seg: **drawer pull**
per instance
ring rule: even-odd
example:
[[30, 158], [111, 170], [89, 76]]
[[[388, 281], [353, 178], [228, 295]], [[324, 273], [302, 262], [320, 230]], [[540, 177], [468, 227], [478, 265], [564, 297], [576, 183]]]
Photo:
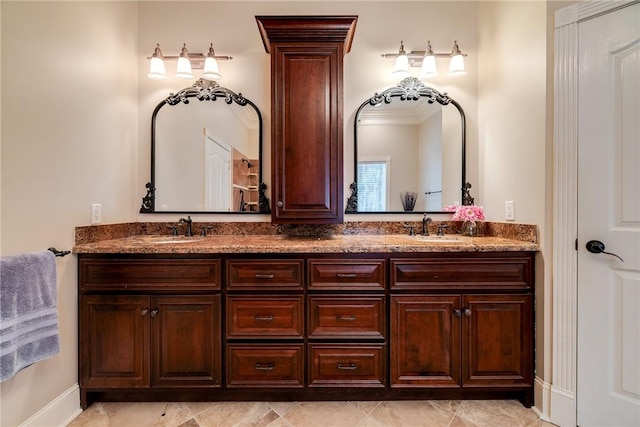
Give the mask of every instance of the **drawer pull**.
[[264, 274], [256, 273], [255, 276], [256, 279], [273, 279], [275, 276], [276, 275], [272, 273], [268, 274]]
[[337, 366], [338, 369], [343, 370], [353, 370], [357, 369], [357, 365], [355, 363], [347, 364], [338, 363]]
[[275, 366], [273, 363], [264, 363], [266, 364], [261, 363], [257, 363], [255, 366], [255, 370], [269, 371], [273, 370]]
[[345, 316], [341, 315], [337, 315], [336, 318], [337, 320], [342, 321], [354, 321], [356, 320], [356, 316], [354, 315], [349, 315]]
[[337, 273], [337, 278], [356, 278], [357, 276], [357, 274], [355, 273]]
[[254, 320], [261, 321], [273, 321], [274, 319], [274, 315], [270, 314], [268, 315], [256, 315], [254, 316]]

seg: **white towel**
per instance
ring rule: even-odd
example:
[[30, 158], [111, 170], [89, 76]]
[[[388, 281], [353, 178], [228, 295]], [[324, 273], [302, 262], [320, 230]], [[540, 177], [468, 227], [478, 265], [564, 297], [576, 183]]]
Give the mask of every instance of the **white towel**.
[[60, 353], [59, 332], [57, 310], [57, 292], [55, 256], [51, 251], [45, 250], [20, 255], [1, 257], [0, 262], [0, 382], [12, 377], [20, 370], [34, 363]]

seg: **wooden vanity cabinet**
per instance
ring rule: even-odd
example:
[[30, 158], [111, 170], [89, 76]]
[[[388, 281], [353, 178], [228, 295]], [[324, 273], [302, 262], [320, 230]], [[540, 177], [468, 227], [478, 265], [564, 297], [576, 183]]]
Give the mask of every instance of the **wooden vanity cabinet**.
[[390, 367], [392, 388], [422, 388], [496, 390], [512, 390], [522, 392], [521, 400], [529, 407], [532, 401], [533, 369], [533, 259], [530, 254], [504, 254], [500, 257], [477, 255], [473, 257], [419, 258], [391, 259], [391, 347]]
[[357, 17], [353, 16], [256, 16], [257, 22], [265, 48], [271, 57], [272, 122], [271, 126], [273, 207], [272, 212], [272, 223], [343, 223], [343, 57], [350, 49]]
[[154, 389], [213, 388], [221, 386], [221, 341], [220, 260], [180, 259], [94, 257], [82, 255], [79, 261], [80, 296], [79, 301], [79, 380], [81, 391], [81, 406], [86, 407], [88, 393], [106, 389]]
[[79, 259], [79, 370], [82, 407], [94, 400], [340, 400], [514, 398], [531, 407], [533, 396], [533, 344], [534, 252], [463, 253], [225, 254], [106, 255], [80, 254]]
[[384, 388], [387, 383], [387, 359], [386, 280], [386, 260], [382, 258], [359, 259], [345, 256], [337, 258], [312, 258], [307, 260], [308, 279], [307, 312], [308, 365], [308, 388], [348, 387], [359, 388]]

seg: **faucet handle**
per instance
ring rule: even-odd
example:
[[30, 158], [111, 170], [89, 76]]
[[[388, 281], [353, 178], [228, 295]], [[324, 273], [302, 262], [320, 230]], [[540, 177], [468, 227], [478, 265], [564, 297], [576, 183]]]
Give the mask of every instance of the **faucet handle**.
[[167, 228], [171, 230], [171, 235], [174, 236], [178, 236], [178, 230], [176, 225], [168, 225]]
[[437, 236], [444, 236], [444, 232], [443, 229], [446, 229], [451, 228], [448, 225], [444, 224], [438, 224], [437, 229]]
[[207, 232], [213, 229], [213, 226], [203, 226], [201, 230], [201, 236], [207, 236]]
[[404, 227], [409, 229], [409, 235], [411, 236], [415, 236], [415, 230], [413, 225], [409, 225], [405, 224]]

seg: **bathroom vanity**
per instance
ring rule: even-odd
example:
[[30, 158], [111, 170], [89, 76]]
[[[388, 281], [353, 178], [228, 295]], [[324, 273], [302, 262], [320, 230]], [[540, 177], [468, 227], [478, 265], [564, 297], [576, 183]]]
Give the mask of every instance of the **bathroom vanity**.
[[537, 244], [491, 237], [421, 240], [419, 236], [390, 235], [368, 236], [357, 235], [315, 239], [277, 236], [212, 236], [201, 238], [138, 236], [75, 246], [79, 259], [79, 372], [82, 408], [96, 400], [340, 400], [516, 398], [529, 408], [533, 391], [533, 330], [534, 260]]

